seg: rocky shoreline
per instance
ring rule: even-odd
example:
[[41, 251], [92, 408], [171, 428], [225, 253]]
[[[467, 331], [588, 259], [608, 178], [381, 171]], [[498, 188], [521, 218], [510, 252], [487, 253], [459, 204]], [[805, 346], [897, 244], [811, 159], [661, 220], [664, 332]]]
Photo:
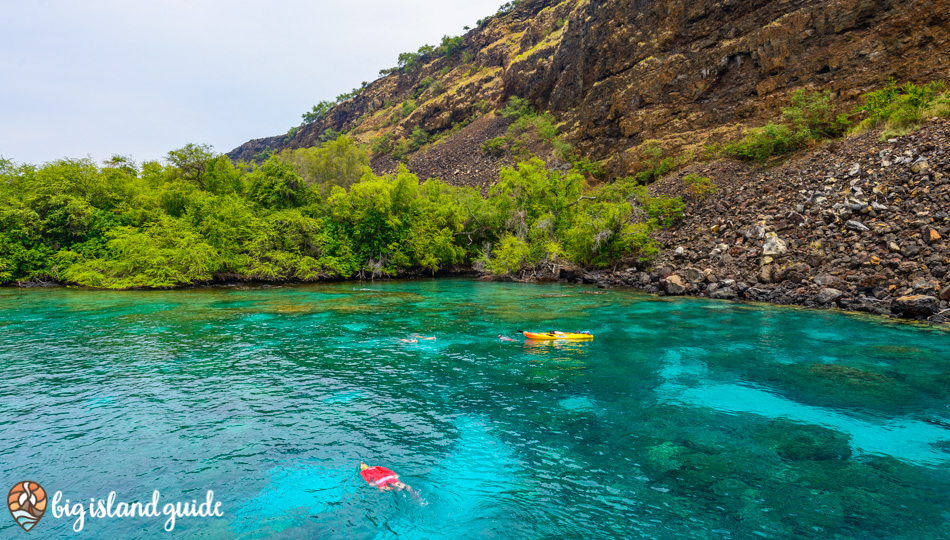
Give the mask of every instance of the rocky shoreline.
[[651, 267], [561, 276], [566, 279], [598, 283], [603, 287], [624, 285], [663, 295], [688, 295], [840, 309], [943, 323], [950, 322], [950, 152], [950, 119], [934, 119], [919, 131], [882, 142], [879, 132], [871, 132], [829, 144], [791, 162], [764, 171], [731, 160], [693, 166], [650, 187], [655, 194], [684, 194], [682, 177], [690, 173], [711, 177], [718, 190], [703, 200], [689, 200], [684, 220], [656, 236], [667, 248]]

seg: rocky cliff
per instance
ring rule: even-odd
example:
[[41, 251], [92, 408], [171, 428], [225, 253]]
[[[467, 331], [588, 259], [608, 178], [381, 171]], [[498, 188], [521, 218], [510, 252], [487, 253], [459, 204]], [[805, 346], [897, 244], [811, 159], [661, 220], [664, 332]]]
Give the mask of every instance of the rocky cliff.
[[[844, 108], [855, 104], [860, 95], [890, 80], [922, 82], [945, 77], [950, 63], [950, 0], [566, 0], [526, 0], [510, 13], [493, 17], [465, 35], [461, 49], [448, 57], [435, 55], [413, 70], [395, 72], [370, 84], [359, 95], [335, 106], [325, 118], [293, 134], [249, 141], [229, 154], [236, 159], [252, 159], [268, 148], [276, 150], [316, 145], [326, 130], [342, 131], [365, 143], [387, 134], [395, 140], [408, 137], [416, 126], [443, 138], [406, 157], [410, 169], [424, 177], [440, 177], [452, 183], [485, 186], [495, 179], [502, 160], [481, 153], [480, 143], [504, 131], [504, 121], [491, 113], [513, 95], [529, 98], [538, 109], [552, 112], [564, 137], [590, 159], [600, 161], [611, 175], [624, 175], [638, 170], [641, 144], [653, 139], [670, 154], [734, 136], [738, 130], [774, 119], [794, 89], [832, 90]], [[377, 156], [372, 165], [381, 173], [396, 166], [387, 156]]]

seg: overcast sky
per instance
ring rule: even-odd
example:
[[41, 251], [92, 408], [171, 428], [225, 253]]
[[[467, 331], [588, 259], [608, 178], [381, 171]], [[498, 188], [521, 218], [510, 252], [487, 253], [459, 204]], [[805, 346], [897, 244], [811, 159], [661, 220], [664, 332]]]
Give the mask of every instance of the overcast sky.
[[301, 115], [320, 100], [331, 99], [377, 77], [380, 69], [393, 67], [400, 52], [414, 51], [424, 43], [438, 44], [442, 36], [463, 34], [463, 27], [495, 12], [503, 0], [350, 0], [341, 2], [292, 0], [257, 1], [233, 0], [20, 0], [3, 0], [0, 12], [0, 156], [21, 163], [41, 163], [65, 157], [103, 160], [115, 154], [130, 156], [138, 162], [164, 157], [165, 153], [190, 142], [214, 145], [215, 151], [226, 152], [251, 139], [279, 134], [300, 123]]

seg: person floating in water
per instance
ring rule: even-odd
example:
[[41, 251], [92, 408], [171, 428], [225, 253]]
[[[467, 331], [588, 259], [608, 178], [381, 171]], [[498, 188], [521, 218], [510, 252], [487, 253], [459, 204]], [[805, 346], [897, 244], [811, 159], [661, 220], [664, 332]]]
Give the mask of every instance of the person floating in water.
[[399, 339], [400, 342], [409, 343], [418, 343], [418, 340], [414, 338], [404, 339], [400, 338], [402, 339]]
[[438, 339], [435, 336], [431, 337], [422, 336], [418, 334], [412, 334], [411, 337], [415, 339], [424, 340], [434, 340]]
[[512, 342], [517, 341], [514, 339], [506, 336], [500, 335], [498, 336], [499, 340], [504, 341]]
[[387, 468], [380, 466], [371, 467], [362, 462], [360, 464], [360, 473], [362, 477], [366, 482], [382, 491], [407, 491], [416, 499], [420, 498], [420, 494], [406, 484], [399, 480], [398, 475], [393, 471]]

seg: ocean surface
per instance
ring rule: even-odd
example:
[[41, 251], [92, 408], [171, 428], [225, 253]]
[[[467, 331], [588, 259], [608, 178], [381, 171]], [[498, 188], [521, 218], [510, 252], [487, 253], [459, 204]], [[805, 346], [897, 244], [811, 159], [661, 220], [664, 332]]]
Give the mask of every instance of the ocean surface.
[[[87, 509], [81, 533], [74, 532], [77, 515], [55, 517], [50, 507], [31, 534], [43, 538], [354, 538], [358, 539], [583, 538], [950, 538], [950, 331], [936, 328], [835, 312], [679, 298], [659, 298], [625, 290], [602, 291], [588, 286], [511, 284], [440, 278], [436, 280], [122, 292], [59, 289], [0, 290], [0, 490], [29, 479]], [[221, 517], [179, 517], [171, 534], [163, 530], [168, 516], [92, 517], [87, 506], [115, 492], [115, 502], [149, 502], [158, 489], [161, 503], [204, 501], [211, 489]], [[377, 491], [359, 476], [359, 462], [391, 468], [419, 494]], [[525, 341], [518, 330], [592, 331], [591, 342], [540, 343]], [[0, 537], [26, 537], [12, 517], [0, 518]], [[410, 342], [412, 334], [437, 338]]]

